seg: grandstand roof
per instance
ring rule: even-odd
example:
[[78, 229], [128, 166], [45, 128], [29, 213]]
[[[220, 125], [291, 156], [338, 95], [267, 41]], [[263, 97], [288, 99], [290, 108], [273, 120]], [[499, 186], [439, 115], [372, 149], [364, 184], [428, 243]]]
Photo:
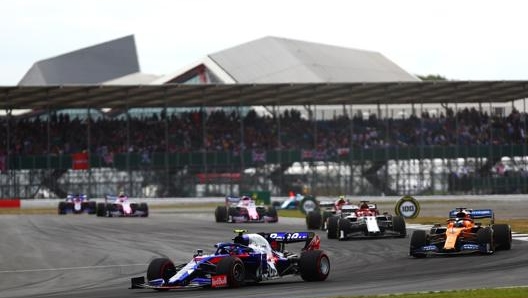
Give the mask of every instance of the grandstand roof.
[[74, 51], [51, 58], [36, 62], [26, 73], [19, 83], [19, 85], [24, 86], [78, 84], [97, 84], [120, 77], [134, 73], [139, 72], [139, 64], [133, 35], [129, 35], [124, 37]]
[[220, 106], [289, 105], [372, 104], [433, 103], [452, 103], [505, 102], [528, 98], [528, 81], [425, 81], [423, 82], [376, 82], [354, 83], [328, 83], [220, 84], [191, 85], [187, 84], [145, 85], [105, 85], [49, 86], [38, 87], [28, 86], [0, 87], [0, 109], [87, 108], [161, 107]]
[[269, 36], [268, 36], [209, 55], [211, 59], [217, 63], [239, 83], [330, 83], [353, 82], [378, 82], [419, 81], [419, 79], [404, 70], [381, 54], [376, 52], [341, 47], [323, 44]]
[[[396, 64], [377, 52], [347, 48], [298, 40], [267, 36], [211, 54], [194, 64], [203, 64], [219, 78], [225, 78], [224, 83], [268, 84], [273, 83], [332, 83], [355, 82], [395, 82], [420, 81], [417, 77], [407, 72]], [[181, 83], [176, 79], [192, 67], [187, 67], [164, 76], [153, 82], [154, 84], [173, 83]]]
[[[422, 81], [402, 69], [379, 53], [274, 37], [265, 37], [215, 53], [175, 73], [164, 76], [147, 75], [140, 73], [133, 35], [111, 41], [62, 55], [35, 63], [18, 86], [0, 86], [0, 109], [30, 109], [101, 108], [166, 107], [288, 105], [379, 104], [507, 102], [528, 97], [528, 81]], [[203, 66], [212, 72], [217, 79], [214, 83], [202, 84], [184, 84], [180, 80], [187, 80], [189, 71]]]

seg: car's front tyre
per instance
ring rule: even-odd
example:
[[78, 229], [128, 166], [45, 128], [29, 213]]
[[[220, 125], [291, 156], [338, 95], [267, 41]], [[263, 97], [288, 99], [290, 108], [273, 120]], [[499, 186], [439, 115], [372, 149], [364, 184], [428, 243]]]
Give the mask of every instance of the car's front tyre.
[[410, 246], [410, 255], [416, 258], [422, 258], [427, 256], [423, 253], [416, 253], [416, 251], [427, 244], [427, 235], [426, 231], [422, 230], [415, 230], [412, 235], [411, 237]]
[[245, 267], [243, 263], [239, 258], [232, 256], [228, 256], [219, 261], [217, 265], [216, 271], [217, 275], [226, 275], [227, 279], [227, 283], [229, 287], [235, 288], [244, 285], [245, 277]]
[[[176, 270], [174, 264], [170, 259], [166, 258], [156, 258], [150, 262], [149, 266], [147, 270], [147, 280], [149, 281], [159, 279], [163, 279], [166, 284], [170, 278], [176, 274]], [[165, 289], [157, 289], [160, 290], [167, 290]]]

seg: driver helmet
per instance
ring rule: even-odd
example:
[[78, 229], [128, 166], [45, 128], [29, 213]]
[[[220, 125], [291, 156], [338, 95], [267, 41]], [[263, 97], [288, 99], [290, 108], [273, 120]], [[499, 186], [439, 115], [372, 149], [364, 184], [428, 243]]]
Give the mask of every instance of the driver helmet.
[[127, 198], [126, 194], [122, 191], [121, 191], [118, 196], [119, 199], [123, 201], [124, 200], [128, 199]]
[[369, 209], [369, 206], [367, 202], [362, 202], [362, 204], [360, 206], [361, 209]]
[[458, 227], [462, 227], [470, 225], [472, 221], [471, 216], [469, 212], [465, 210], [460, 210], [456, 215], [455, 225]]
[[335, 206], [339, 208], [340, 209], [345, 203], [346, 205], [346, 201], [344, 196], [342, 194], [336, 202], [335, 201]]
[[455, 226], [458, 227], [463, 227], [464, 225], [464, 220], [460, 218], [457, 218], [455, 221]]
[[251, 200], [252, 199], [248, 196], [243, 196], [241, 199], [241, 203], [244, 205], [249, 205], [249, 204]]
[[244, 246], [248, 246], [249, 244], [249, 237], [246, 235], [237, 235], [237, 236], [233, 238], [234, 243], [244, 245]]
[[456, 215], [457, 218], [466, 219], [470, 219], [470, 213], [466, 210], [463, 210], [459, 211]]

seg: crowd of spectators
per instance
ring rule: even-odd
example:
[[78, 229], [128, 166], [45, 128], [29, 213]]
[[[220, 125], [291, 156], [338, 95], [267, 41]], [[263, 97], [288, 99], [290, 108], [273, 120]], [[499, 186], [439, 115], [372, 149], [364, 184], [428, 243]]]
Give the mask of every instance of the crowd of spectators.
[[431, 115], [425, 112], [402, 119], [390, 118], [378, 119], [375, 113], [366, 118], [362, 114], [334, 116], [330, 119], [312, 120], [302, 115], [299, 110], [291, 109], [285, 110], [277, 117], [259, 114], [253, 110], [249, 110], [242, 116], [235, 110], [214, 109], [209, 111], [199, 110], [172, 114], [156, 113], [148, 117], [117, 117], [99, 117], [89, 120], [60, 113], [52, 114], [49, 118], [33, 117], [12, 117], [8, 123], [7, 118], [0, 119], [0, 154], [34, 155], [55, 154], [69, 154], [84, 151], [100, 153], [149, 152], [189, 152], [202, 150], [211, 151], [237, 151], [249, 149], [267, 150], [286, 149], [303, 149], [326, 150], [341, 148], [390, 148], [416, 146], [430, 146], [520, 144], [526, 143], [526, 131], [525, 114], [514, 110], [508, 115], [490, 115], [486, 112], [466, 108], [455, 112], [449, 108], [438, 115]]

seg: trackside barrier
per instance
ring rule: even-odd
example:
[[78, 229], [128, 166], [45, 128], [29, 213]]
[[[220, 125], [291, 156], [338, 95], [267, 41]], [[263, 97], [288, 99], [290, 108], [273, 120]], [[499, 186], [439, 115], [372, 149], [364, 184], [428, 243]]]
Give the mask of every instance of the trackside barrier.
[[4, 198], [0, 199], [0, 208], [12, 208], [17, 209], [21, 207], [21, 204], [20, 199], [16, 198], [17, 199], [2, 199]]
[[[502, 201], [506, 202], [511, 201], [528, 202], [528, 199], [524, 193], [519, 195], [488, 195], [474, 196], [470, 195], [448, 196], [415, 196], [414, 198], [421, 202], [440, 200], [475, 201], [479, 202], [492, 201]], [[187, 205], [209, 203], [224, 204], [225, 197], [196, 197], [192, 198], [131, 198], [147, 202], [151, 206], [178, 205], [178, 204]], [[65, 199], [21, 199], [19, 203], [20, 209], [42, 208], [57, 207], [58, 202]], [[392, 202], [395, 204], [402, 198], [399, 196], [345, 196], [352, 202], [356, 202], [362, 200], [372, 201], [377, 203], [382, 202]], [[276, 201], [281, 202], [289, 198], [287, 197], [271, 197], [272, 202]], [[319, 200], [335, 200], [335, 197], [328, 197], [322, 196], [316, 198]], [[98, 202], [104, 202], [104, 198], [90, 198]]]

